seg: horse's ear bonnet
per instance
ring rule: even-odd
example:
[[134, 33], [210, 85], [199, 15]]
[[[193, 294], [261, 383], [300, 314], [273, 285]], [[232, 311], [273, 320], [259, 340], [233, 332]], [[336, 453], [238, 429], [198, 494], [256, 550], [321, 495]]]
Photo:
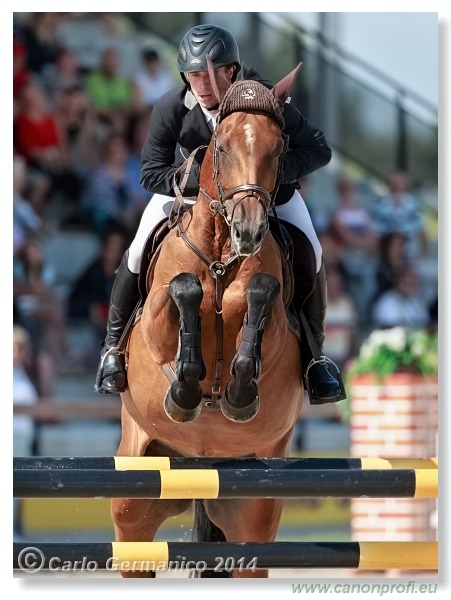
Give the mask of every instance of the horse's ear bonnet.
[[270, 89], [266, 88], [263, 84], [253, 80], [245, 80], [236, 82], [228, 89], [223, 98], [219, 108], [219, 120], [222, 120], [233, 112], [251, 110], [261, 111], [266, 113], [274, 119], [282, 130], [285, 125], [283, 117], [283, 111]]

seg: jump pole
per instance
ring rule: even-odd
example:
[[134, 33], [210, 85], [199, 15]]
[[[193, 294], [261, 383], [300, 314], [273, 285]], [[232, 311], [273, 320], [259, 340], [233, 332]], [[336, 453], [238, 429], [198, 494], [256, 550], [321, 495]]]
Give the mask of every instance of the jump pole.
[[264, 497], [269, 498], [321, 498], [328, 497], [351, 498], [369, 497], [374, 498], [436, 498], [438, 494], [438, 469], [401, 469], [347, 470], [339, 469], [317, 470], [273, 469], [212, 469], [136, 470], [123, 471], [104, 469], [53, 469], [20, 469], [14, 471], [14, 498], [146, 498], [179, 499], [250, 498]]
[[[434, 542], [366, 542], [320, 543], [304, 542], [239, 543], [136, 542], [114, 542], [110, 543], [38, 543], [31, 548], [29, 543], [14, 543], [13, 567], [30, 573], [30, 564], [36, 570], [63, 570], [64, 565], [85, 565], [85, 570], [106, 569], [112, 571], [154, 571], [181, 570], [189, 567], [204, 570], [242, 570], [302, 568], [343, 568], [373, 570], [390, 569], [409, 569], [436, 570], [438, 566], [438, 544]], [[31, 550], [35, 555], [30, 557]]]
[[138, 457], [116, 456], [114, 457], [15, 457], [13, 461], [14, 469], [103, 469], [122, 470], [158, 470], [207, 468], [224, 469], [326, 469], [362, 469], [366, 470], [375, 469], [438, 469], [438, 458], [334, 458], [257, 458], [249, 457], [241, 458], [233, 457], [227, 458], [195, 457]]

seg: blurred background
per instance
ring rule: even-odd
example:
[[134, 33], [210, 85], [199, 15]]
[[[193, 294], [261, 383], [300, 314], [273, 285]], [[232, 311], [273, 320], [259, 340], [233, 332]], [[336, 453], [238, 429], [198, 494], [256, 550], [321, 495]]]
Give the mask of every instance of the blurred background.
[[[304, 66], [292, 92], [292, 102], [324, 133], [334, 155], [330, 164], [301, 181], [302, 193], [319, 236], [328, 269], [328, 307], [325, 351], [345, 372], [372, 331], [396, 326], [420, 328], [432, 334], [437, 330], [438, 306], [438, 25], [436, 13], [188, 13], [14, 13], [13, 71], [14, 149], [13, 181], [14, 193], [14, 355], [15, 455], [79, 456], [114, 455], [120, 436], [120, 398], [96, 396], [93, 388], [114, 273], [137, 228], [142, 213], [151, 196], [139, 186], [139, 159], [153, 105], [159, 96], [181, 81], [175, 65], [179, 42], [188, 28], [201, 23], [213, 23], [229, 29], [238, 41], [241, 59], [275, 83], [303, 60]], [[112, 539], [107, 501], [25, 501], [17, 505], [16, 535], [33, 539]], [[307, 400], [293, 439], [292, 455], [349, 456], [352, 452], [350, 404], [310, 407]], [[350, 502], [330, 499], [319, 501], [287, 501], [279, 539], [347, 540], [351, 526]], [[32, 122], [43, 122], [49, 146], [42, 156], [35, 155]], [[160, 539], [189, 539], [184, 519], [173, 519]], [[402, 208], [389, 212], [394, 199], [401, 199]], [[106, 78], [113, 83], [107, 94], [101, 84]]]

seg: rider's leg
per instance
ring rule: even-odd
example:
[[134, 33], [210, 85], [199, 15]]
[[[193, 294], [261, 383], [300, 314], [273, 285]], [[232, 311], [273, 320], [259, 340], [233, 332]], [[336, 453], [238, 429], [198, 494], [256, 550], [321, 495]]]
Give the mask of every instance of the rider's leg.
[[[327, 301], [327, 290], [325, 269], [321, 246], [314, 230], [308, 211], [302, 198], [297, 191], [292, 198], [285, 204], [276, 207], [278, 217], [292, 224], [305, 233], [312, 245], [316, 256], [316, 267], [317, 273], [314, 289], [303, 304], [302, 308], [321, 356], [325, 337], [325, 321]], [[329, 402], [334, 402], [343, 398], [341, 385], [330, 371], [326, 359], [312, 364], [308, 370], [308, 392], [311, 404], [321, 404]], [[304, 376], [313, 357], [305, 333], [302, 337], [301, 351]], [[294, 255], [294, 265], [303, 259]]]
[[154, 195], [143, 213], [135, 238], [126, 252], [117, 271], [111, 295], [107, 326], [107, 332], [101, 353], [101, 358], [96, 377], [95, 389], [100, 393], [118, 393], [124, 391], [127, 385], [126, 374], [125, 357], [123, 353], [115, 352], [125, 328], [139, 300], [138, 277], [140, 269], [142, 253], [147, 237], [152, 230], [166, 215], [163, 209], [165, 205], [173, 201], [170, 197], [159, 195]]

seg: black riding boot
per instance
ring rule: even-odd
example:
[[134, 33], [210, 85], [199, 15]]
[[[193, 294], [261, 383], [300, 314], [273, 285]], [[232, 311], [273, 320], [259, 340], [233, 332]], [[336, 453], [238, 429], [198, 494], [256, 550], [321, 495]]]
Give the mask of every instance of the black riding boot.
[[327, 287], [324, 260], [316, 279], [315, 287], [304, 303], [302, 308], [318, 350], [318, 354], [312, 352], [308, 343], [308, 337], [304, 328], [301, 346], [301, 352], [306, 390], [312, 405], [323, 404], [344, 399], [346, 395], [341, 377], [338, 370], [333, 362], [322, 354], [323, 345], [325, 337], [325, 321], [327, 302]]
[[131, 316], [139, 300], [140, 296], [138, 285], [138, 275], [130, 272], [127, 265], [128, 255], [128, 249], [123, 257], [115, 278], [112, 290], [107, 325], [107, 334], [103, 343], [100, 362], [96, 377], [95, 390], [100, 393], [116, 393], [123, 392], [126, 388], [127, 383], [125, 361], [125, 357], [123, 352], [115, 350], [118, 346], [122, 335]]

